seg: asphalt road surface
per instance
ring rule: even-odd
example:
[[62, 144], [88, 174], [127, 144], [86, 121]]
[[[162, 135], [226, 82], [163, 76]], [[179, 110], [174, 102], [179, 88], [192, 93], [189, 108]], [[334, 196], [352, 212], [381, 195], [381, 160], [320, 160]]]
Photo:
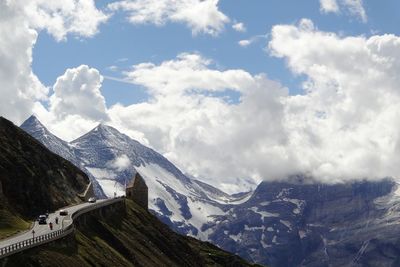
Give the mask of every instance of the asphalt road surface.
[[[34, 222], [33, 228], [26, 232], [11, 237], [0, 241], [0, 248], [2, 248], [15, 243], [22, 241], [27, 240], [33, 237], [32, 230], [36, 233], [34, 235], [35, 237], [49, 233], [53, 231], [59, 230], [68, 226], [72, 223], [71, 215], [75, 212], [81, 209], [94, 204], [109, 201], [109, 198], [104, 200], [99, 200], [95, 203], [84, 203], [73, 206], [62, 208], [61, 209], [69, 211], [67, 216], [60, 216], [59, 212], [60, 210], [50, 214], [47, 220], [47, 224], [39, 225], [37, 221]], [[51, 221], [53, 224], [53, 230], [50, 230], [49, 224]], [[55, 219], [57, 216], [59, 220], [58, 224], [55, 223]], [[42, 213], [45, 214], [45, 212]]]

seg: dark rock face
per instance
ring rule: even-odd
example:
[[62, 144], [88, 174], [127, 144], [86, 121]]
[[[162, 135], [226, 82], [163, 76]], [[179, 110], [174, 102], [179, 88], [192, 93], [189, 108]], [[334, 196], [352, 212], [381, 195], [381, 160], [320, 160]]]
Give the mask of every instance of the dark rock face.
[[297, 183], [284, 183], [262, 182], [248, 201], [231, 209], [227, 215], [220, 216], [214, 225], [209, 226], [214, 230], [210, 237], [212, 242], [227, 250], [253, 261], [273, 266], [395, 266], [400, 258], [400, 227], [400, 213], [395, 215], [395, 210], [399, 211], [400, 197], [393, 191], [398, 187], [393, 181], [387, 179], [376, 182], [358, 182], [350, 184], [325, 185]]
[[34, 217], [47, 210], [53, 210], [66, 205], [80, 202], [78, 194], [84, 192], [89, 182], [88, 177], [81, 171], [69, 162], [57, 155], [51, 152], [39, 142], [4, 118], [0, 117], [0, 179], [2, 190], [2, 194], [8, 205], [13, 210], [24, 216]]
[[90, 172], [86, 172], [81, 160], [79, 159], [75, 150], [69, 143], [59, 138], [46, 129], [42, 124], [36, 117], [32, 115], [19, 127], [24, 130], [41, 143], [51, 151], [69, 161], [73, 164], [80, 169], [84, 171], [91, 181], [93, 185], [93, 189], [98, 198], [104, 198], [105, 194], [95, 178], [91, 174]]

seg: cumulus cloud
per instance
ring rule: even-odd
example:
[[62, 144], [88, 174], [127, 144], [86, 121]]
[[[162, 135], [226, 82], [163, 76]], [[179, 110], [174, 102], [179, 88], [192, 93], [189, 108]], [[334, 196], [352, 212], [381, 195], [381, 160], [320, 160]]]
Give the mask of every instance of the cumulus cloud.
[[[276, 178], [286, 174], [289, 168], [283, 168], [283, 162], [287, 163], [292, 157], [286, 149], [287, 141], [282, 124], [284, 107], [282, 102], [287, 96], [287, 89], [263, 75], [253, 75], [242, 70], [218, 70], [213, 67], [212, 61], [198, 54], [181, 54], [176, 59], [163, 62], [158, 65], [151, 63], [144, 63], [134, 66], [126, 76], [131, 82], [146, 87], [151, 95], [151, 100], [147, 102], [128, 106], [116, 105], [110, 108], [109, 113], [111, 120], [118, 129], [140, 129], [149, 144], [162, 153], [188, 173], [202, 177], [218, 186], [225, 181], [227, 186], [235, 177], [250, 177], [257, 180], [264, 176]], [[214, 95], [215, 92], [228, 94], [235, 92], [240, 95], [239, 101], [232, 103]]]
[[124, 0], [109, 4], [109, 8], [114, 11], [121, 10], [127, 12], [129, 21], [133, 24], [144, 24], [149, 23], [157, 25], [163, 25], [168, 22], [173, 22], [184, 23], [191, 29], [193, 34], [204, 33], [213, 35], [217, 35], [224, 29], [224, 25], [231, 20], [223, 13], [219, 10], [218, 5], [219, 0]]
[[212, 61], [203, 57], [199, 54], [187, 53], [182, 53], [177, 56], [177, 60], [171, 60], [163, 62], [159, 65], [151, 63], [143, 63], [133, 66], [132, 70], [125, 73], [127, 79], [133, 83], [142, 85], [149, 89], [151, 94], [156, 95], [167, 96], [173, 94], [177, 94], [188, 93], [192, 91], [225, 91], [227, 88], [239, 91], [252, 82], [252, 78], [250, 74], [242, 70], [233, 70], [221, 71], [208, 68]]
[[[18, 123], [30, 115], [37, 106], [37, 101], [46, 101], [49, 90], [43, 85], [32, 71], [31, 65], [32, 61], [32, 48], [36, 42], [39, 31], [46, 30], [58, 40], [64, 39], [67, 34], [73, 34], [79, 36], [91, 36], [97, 32], [98, 25], [106, 20], [107, 16], [95, 8], [94, 4], [92, 0], [73, 0], [54, 2], [56, 1], [32, 0], [26, 1], [19, 0], [15, 1], [0, 1], [0, 35], [2, 36], [0, 40], [0, 92], [2, 96], [0, 100], [0, 114]], [[87, 12], [92, 16], [87, 16]]]
[[38, 30], [45, 30], [52, 35], [59, 41], [65, 39], [67, 34], [72, 34], [85, 37], [91, 37], [97, 33], [99, 24], [106, 22], [109, 16], [96, 8], [93, 0], [78, 0], [58, 1], [36, 0], [26, 1], [18, 0], [17, 3], [25, 4], [24, 8], [28, 21], [32, 27]]
[[[0, 2], [0, 66], [1, 114], [17, 122], [26, 117], [34, 110], [52, 131], [66, 140], [70, 140], [86, 132], [102, 120], [108, 120], [113, 126], [161, 152], [185, 171], [230, 191], [237, 178], [246, 178], [256, 182], [262, 179], [281, 179], [291, 174], [304, 173], [328, 182], [339, 182], [347, 179], [374, 178], [388, 176], [399, 177], [400, 133], [397, 126], [400, 115], [399, 71], [400, 67], [400, 38], [394, 35], [356, 36], [343, 37], [334, 33], [319, 31], [310, 20], [303, 20], [297, 25], [277, 25], [273, 27], [268, 47], [271, 55], [286, 60], [288, 68], [295, 74], [307, 77], [302, 95], [290, 96], [287, 89], [264, 74], [253, 74], [241, 69], [219, 70], [213, 61], [197, 53], [182, 53], [175, 58], [158, 64], [147, 62], [136, 65], [126, 72], [124, 81], [143, 86], [151, 97], [148, 101], [127, 106], [119, 104], [107, 109], [100, 89], [103, 78], [97, 70], [84, 65], [66, 70], [57, 80], [49, 98], [49, 89], [42, 85], [31, 70], [32, 48], [40, 31], [46, 30], [58, 40], [63, 40], [67, 35], [90, 36], [96, 33], [98, 25], [108, 17], [97, 10], [92, 10], [95, 23], [75, 13], [78, 1], [64, 1], [65, 5], [30, 0], [29, 2], [17, 1]], [[172, 5], [173, 12], [160, 12], [160, 24], [176, 20], [188, 24], [195, 32], [218, 33], [226, 22], [217, 27], [206, 19], [207, 23], [193, 26], [187, 17], [177, 16], [176, 6]], [[343, 1], [339, 4], [348, 6], [354, 14], [362, 14], [362, 1]], [[110, 163], [116, 168], [123, 170], [130, 162], [123, 156]], [[37, 101], [47, 99], [49, 104], [48, 109]], [[214, 4], [218, 15], [217, 1], [201, 1]], [[142, 11], [132, 9], [133, 18]], [[142, 22], [158, 23], [156, 19]], [[128, 1], [132, 3], [144, 3], [141, 1]], [[113, 7], [122, 10], [123, 5]], [[169, 2], [157, 1], [161, 5]], [[66, 21], [57, 23], [60, 18]], [[80, 21], [80, 27], [74, 25]]]
[[399, 152], [400, 132], [397, 126], [397, 119], [400, 112], [398, 83], [399, 79], [397, 75], [400, 67], [400, 37], [393, 35], [386, 35], [367, 37], [341, 37], [333, 33], [319, 31], [312, 27], [305, 28], [300, 25], [278, 25], [273, 28], [269, 48], [273, 55], [286, 59], [289, 67], [294, 73], [307, 75], [308, 81], [304, 83], [305, 95], [287, 97], [285, 118], [292, 150], [296, 151], [301, 157], [301, 169], [321, 178], [325, 178], [330, 181], [354, 178], [372, 178], [390, 176], [399, 177]]
[[69, 115], [78, 115], [84, 118], [100, 121], [106, 119], [106, 107], [105, 100], [100, 91], [101, 84], [103, 79], [98, 70], [90, 68], [86, 65], [82, 65], [76, 68], [67, 69], [63, 76], [58, 77], [56, 82], [53, 87], [54, 93], [50, 98], [50, 111], [59, 118], [64, 118]]
[[367, 15], [363, 6], [363, 1], [361, 0], [339, 0], [339, 4], [337, 0], [320, 0], [320, 11], [323, 13], [340, 13], [340, 9], [344, 9], [345, 11], [346, 12], [353, 16], [357, 17], [359, 19], [363, 22], [367, 22]]
[[245, 23], [240, 22], [238, 23], [236, 23], [232, 25], [232, 27], [235, 31], [242, 32], [246, 32], [247, 29], [246, 28], [244, 24]]
[[[343, 37], [334, 33], [319, 31], [311, 20], [303, 19], [296, 25], [277, 25], [273, 27], [268, 47], [271, 55], [286, 60], [288, 68], [296, 75], [303, 75], [308, 78], [303, 85], [305, 94], [291, 96], [283, 86], [267, 78], [265, 74], [252, 74], [240, 69], [219, 70], [212, 60], [195, 53], [182, 53], [174, 59], [156, 64], [149, 62], [134, 65], [125, 75], [125, 81], [142, 86], [149, 92], [150, 99], [146, 102], [125, 106], [120, 103], [105, 110], [111, 125], [162, 153], [184, 171], [228, 191], [238, 189], [234, 185], [240, 177], [256, 182], [262, 179], [282, 179], [292, 174], [304, 173], [325, 182], [339, 182], [355, 179], [368, 178], [372, 179], [388, 176], [399, 177], [400, 133], [397, 126], [400, 115], [400, 97], [398, 72], [400, 68], [400, 37], [393, 35]], [[226, 97], [237, 99], [228, 102]]]

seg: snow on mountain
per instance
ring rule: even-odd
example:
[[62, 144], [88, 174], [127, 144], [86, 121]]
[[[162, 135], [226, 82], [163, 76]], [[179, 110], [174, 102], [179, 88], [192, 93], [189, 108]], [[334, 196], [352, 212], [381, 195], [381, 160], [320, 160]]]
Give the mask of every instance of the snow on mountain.
[[32, 116], [27, 119], [20, 127], [27, 132], [32, 136], [43, 144], [48, 148], [54, 153], [59, 155], [68, 160], [76, 165], [80, 163], [76, 158], [72, 149], [69, 144], [56, 136], [50, 133], [41, 123], [36, 117], [32, 115]]
[[21, 127], [54, 152], [68, 159], [97, 181], [107, 196], [124, 193], [124, 186], [137, 171], [143, 176], [149, 189], [149, 207], [152, 212], [177, 232], [209, 241], [228, 251], [235, 253], [249, 260], [271, 266], [398, 266], [400, 245], [399, 239], [400, 203], [400, 185], [390, 180], [364, 181], [345, 184], [328, 185], [311, 183], [305, 176], [299, 175], [289, 177], [287, 182], [263, 182], [252, 192], [230, 195], [210, 185], [186, 176], [162, 155], [108, 126], [100, 125], [88, 133], [72, 142], [68, 143], [54, 136], [44, 128], [36, 118], [31, 117]]
[[93, 184], [96, 195], [101, 198], [106, 197], [102, 189], [97, 181], [94, 176], [89, 173], [81, 163], [81, 160], [76, 155], [73, 147], [67, 142], [59, 138], [46, 129], [44, 125], [33, 115], [27, 119], [20, 127], [28, 133], [33, 137], [39, 141], [51, 151], [56, 154], [66, 159], [72, 163], [86, 173]]
[[107, 197], [111, 197], [115, 194], [123, 196], [125, 186], [138, 171], [143, 176], [149, 189], [149, 208], [165, 223], [180, 233], [194, 236], [204, 240], [208, 239], [209, 231], [202, 230], [205, 225], [213, 222], [216, 217], [225, 214], [232, 204], [238, 204], [244, 202], [250, 197], [250, 193], [233, 196], [227, 194], [205, 183], [189, 178], [162, 155], [132, 139], [114, 128], [103, 124], [99, 125], [86, 134], [69, 143], [62, 140], [51, 134], [33, 115], [21, 127], [41, 142], [51, 150], [69, 160], [84, 171], [98, 183], [101, 190]]

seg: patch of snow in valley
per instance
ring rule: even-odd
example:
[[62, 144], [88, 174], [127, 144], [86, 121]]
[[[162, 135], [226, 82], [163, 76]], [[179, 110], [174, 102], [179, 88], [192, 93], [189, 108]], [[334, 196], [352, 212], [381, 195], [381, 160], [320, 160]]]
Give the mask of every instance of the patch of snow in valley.
[[250, 227], [246, 224], [244, 228], [246, 231], [251, 231], [260, 230], [265, 231], [265, 227], [264, 225], [259, 227]]
[[285, 220], [280, 220], [280, 222], [284, 225], [290, 230], [292, 230], [292, 226], [290, 222]]
[[230, 238], [236, 242], [239, 242], [240, 241], [242, 237], [242, 233], [239, 232], [237, 235], [229, 235]]
[[273, 217], [277, 217], [281, 216], [277, 213], [273, 213], [265, 211], [258, 211], [260, 210], [256, 207], [253, 207], [249, 209], [253, 211], [256, 213], [260, 214], [262, 218], [260, 219], [264, 220], [264, 218]]

